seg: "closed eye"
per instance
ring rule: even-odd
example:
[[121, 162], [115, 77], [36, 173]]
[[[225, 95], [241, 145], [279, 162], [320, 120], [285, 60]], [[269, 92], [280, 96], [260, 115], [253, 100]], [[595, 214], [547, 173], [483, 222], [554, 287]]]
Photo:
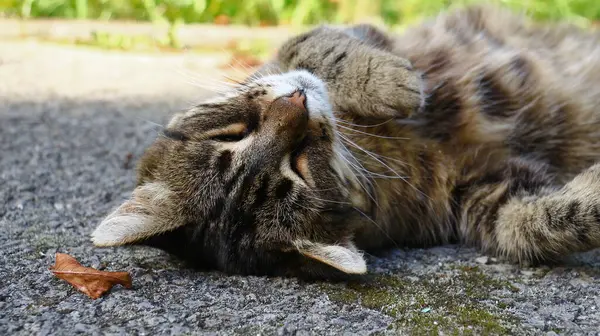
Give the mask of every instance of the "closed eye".
[[243, 140], [247, 135], [246, 133], [243, 133], [239, 134], [222, 134], [214, 136], [210, 139], [217, 141], [224, 142], [237, 142]]
[[208, 134], [209, 138], [214, 141], [225, 142], [237, 142], [243, 140], [249, 133], [248, 127], [245, 124], [239, 123], [237, 124], [233, 124], [226, 127], [225, 128], [212, 131], [211, 134]]

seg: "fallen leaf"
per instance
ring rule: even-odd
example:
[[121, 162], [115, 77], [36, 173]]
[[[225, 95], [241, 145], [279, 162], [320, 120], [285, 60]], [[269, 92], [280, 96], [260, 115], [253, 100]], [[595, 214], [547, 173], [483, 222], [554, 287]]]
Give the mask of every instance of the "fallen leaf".
[[55, 265], [49, 268], [52, 273], [59, 278], [65, 280], [77, 289], [93, 299], [99, 298], [112, 288], [114, 285], [119, 284], [127, 288], [132, 288], [132, 282], [129, 272], [114, 272], [100, 271], [93, 268], [83, 266], [74, 258], [68, 254], [60, 253], [56, 253], [56, 258]]

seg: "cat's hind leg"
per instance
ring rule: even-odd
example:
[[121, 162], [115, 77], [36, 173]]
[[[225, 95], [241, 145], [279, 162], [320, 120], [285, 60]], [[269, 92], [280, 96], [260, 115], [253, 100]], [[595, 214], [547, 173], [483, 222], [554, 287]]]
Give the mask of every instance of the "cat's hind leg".
[[466, 242], [478, 245], [487, 251], [520, 263], [540, 262], [556, 260], [570, 253], [586, 251], [600, 246], [600, 164], [595, 165], [578, 175], [570, 182], [562, 186], [555, 184], [554, 179], [544, 166], [519, 160], [513, 160], [497, 175], [489, 175], [465, 187], [459, 192], [461, 207], [459, 218], [459, 231]]

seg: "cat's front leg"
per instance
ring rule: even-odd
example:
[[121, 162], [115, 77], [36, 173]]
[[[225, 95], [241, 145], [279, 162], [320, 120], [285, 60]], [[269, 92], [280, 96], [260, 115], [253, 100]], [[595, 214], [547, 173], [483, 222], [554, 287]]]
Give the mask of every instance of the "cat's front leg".
[[510, 163], [503, 172], [497, 172], [472, 182], [461, 191], [459, 199], [461, 203], [462, 212], [459, 217], [459, 228], [464, 240], [480, 246], [485, 250], [521, 263], [540, 262], [559, 259], [573, 252], [581, 252], [600, 247], [600, 163], [577, 175], [572, 181], [561, 187], [555, 184], [552, 175], [545, 172], [543, 166], [516, 160]]
[[[288, 40], [280, 49], [277, 55], [277, 61], [283, 71], [304, 69], [314, 74], [326, 83], [333, 104], [336, 109], [370, 118], [405, 118], [420, 108], [424, 102], [421, 77], [412, 67], [409, 61], [385, 50], [383, 35], [371, 30], [357, 29], [344, 31], [323, 26]], [[380, 40], [364, 40], [370, 36], [380, 37]]]

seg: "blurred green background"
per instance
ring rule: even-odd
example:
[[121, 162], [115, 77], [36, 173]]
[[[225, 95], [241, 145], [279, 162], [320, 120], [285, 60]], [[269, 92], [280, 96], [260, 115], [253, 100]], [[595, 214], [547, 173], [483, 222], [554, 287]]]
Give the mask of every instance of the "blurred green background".
[[[456, 1], [444, 0], [0, 0], [0, 12], [9, 17], [36, 18], [49, 18], [157, 21], [176, 23], [206, 23], [256, 25], [311, 25], [323, 22], [338, 23], [348, 23], [362, 21], [376, 21], [390, 25], [403, 25], [433, 14], [447, 7], [477, 2], [477, 0], [460, 0]], [[600, 0], [497, 0], [492, 2], [500, 3], [516, 9], [524, 9], [538, 19], [565, 19], [583, 25], [600, 20]]]
[[[135, 36], [125, 30], [116, 32], [94, 31], [89, 36], [73, 40], [44, 37], [53, 42], [69, 43], [120, 50], [173, 50], [192, 49], [205, 52], [216, 48], [203, 41], [192, 46], [181, 39], [181, 27], [193, 23], [203, 23], [224, 25], [270, 26], [305, 27], [321, 23], [344, 24], [363, 22], [387, 25], [395, 30], [401, 30], [407, 25], [436, 14], [444, 9], [480, 2], [494, 3], [525, 12], [540, 20], [565, 20], [584, 27], [600, 23], [600, 0], [406, 0], [0, 0], [0, 17], [31, 19], [42, 18], [65, 19], [87, 19], [104, 21], [119, 20], [151, 22], [166, 27], [166, 32], [159, 37]], [[226, 49], [239, 57], [253, 56], [264, 58], [273, 50], [273, 42], [252, 40], [251, 35], [241, 41], [228, 41]], [[249, 58], [246, 63], [259, 62]]]

